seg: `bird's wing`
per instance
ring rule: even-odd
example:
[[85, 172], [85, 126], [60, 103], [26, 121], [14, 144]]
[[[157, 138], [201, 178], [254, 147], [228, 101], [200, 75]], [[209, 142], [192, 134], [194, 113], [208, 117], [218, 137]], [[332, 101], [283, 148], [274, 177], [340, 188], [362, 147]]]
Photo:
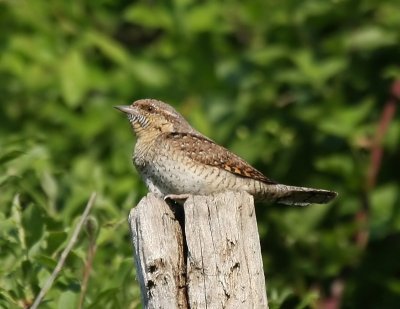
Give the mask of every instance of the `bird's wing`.
[[175, 150], [184, 152], [186, 156], [199, 163], [224, 169], [229, 172], [242, 177], [251, 178], [269, 184], [276, 184], [276, 182], [268, 178], [245, 161], [238, 156], [207, 138], [198, 134], [174, 132], [172, 133], [167, 133], [165, 137], [170, 143]]

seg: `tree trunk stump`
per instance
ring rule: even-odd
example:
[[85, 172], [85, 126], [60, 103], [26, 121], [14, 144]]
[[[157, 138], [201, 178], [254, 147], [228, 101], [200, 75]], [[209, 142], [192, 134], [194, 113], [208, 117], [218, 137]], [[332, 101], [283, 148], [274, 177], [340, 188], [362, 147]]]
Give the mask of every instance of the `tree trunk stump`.
[[268, 308], [262, 260], [253, 197], [245, 192], [226, 192], [209, 196], [190, 196], [183, 205], [176, 204], [170, 205], [150, 193], [130, 212], [129, 220], [134, 248], [134, 255], [144, 308]]

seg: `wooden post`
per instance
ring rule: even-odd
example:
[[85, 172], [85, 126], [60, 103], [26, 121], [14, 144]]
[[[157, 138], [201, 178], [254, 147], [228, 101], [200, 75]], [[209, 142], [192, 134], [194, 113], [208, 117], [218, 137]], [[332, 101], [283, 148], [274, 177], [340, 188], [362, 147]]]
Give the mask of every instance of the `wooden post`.
[[252, 196], [244, 192], [227, 192], [210, 196], [190, 196], [183, 205], [170, 205], [149, 193], [129, 214], [129, 223], [131, 228], [135, 259], [144, 308], [268, 308], [260, 245], [253, 200]]

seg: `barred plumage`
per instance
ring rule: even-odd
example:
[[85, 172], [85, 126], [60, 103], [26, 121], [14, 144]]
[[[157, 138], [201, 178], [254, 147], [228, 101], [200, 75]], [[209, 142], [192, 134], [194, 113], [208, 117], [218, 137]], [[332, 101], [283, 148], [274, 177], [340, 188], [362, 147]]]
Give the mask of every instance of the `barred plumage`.
[[176, 197], [191, 194], [205, 195], [228, 190], [238, 191], [243, 190], [251, 194], [258, 200], [264, 200], [293, 205], [307, 205], [313, 203], [326, 203], [337, 196], [337, 192], [319, 189], [282, 185], [268, 178], [241, 158], [198, 132], [171, 106], [161, 101], [149, 99], [135, 101], [131, 106], [121, 106], [115, 107], [126, 113], [133, 129], [138, 138], [135, 148], [133, 160], [135, 165], [145, 182], [149, 190], [163, 197], [171, 196]]

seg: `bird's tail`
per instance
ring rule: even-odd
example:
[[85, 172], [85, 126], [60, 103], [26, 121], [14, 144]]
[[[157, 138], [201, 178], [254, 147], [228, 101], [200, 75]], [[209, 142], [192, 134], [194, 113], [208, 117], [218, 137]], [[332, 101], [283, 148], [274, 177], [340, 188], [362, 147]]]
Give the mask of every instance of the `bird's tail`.
[[336, 192], [327, 190], [311, 188], [302, 187], [290, 186], [279, 184], [275, 184], [271, 185], [267, 185], [264, 192], [262, 199], [272, 201], [283, 204], [292, 205], [302, 206], [306, 206], [310, 204], [323, 204], [327, 203], [333, 199], [337, 196]]

